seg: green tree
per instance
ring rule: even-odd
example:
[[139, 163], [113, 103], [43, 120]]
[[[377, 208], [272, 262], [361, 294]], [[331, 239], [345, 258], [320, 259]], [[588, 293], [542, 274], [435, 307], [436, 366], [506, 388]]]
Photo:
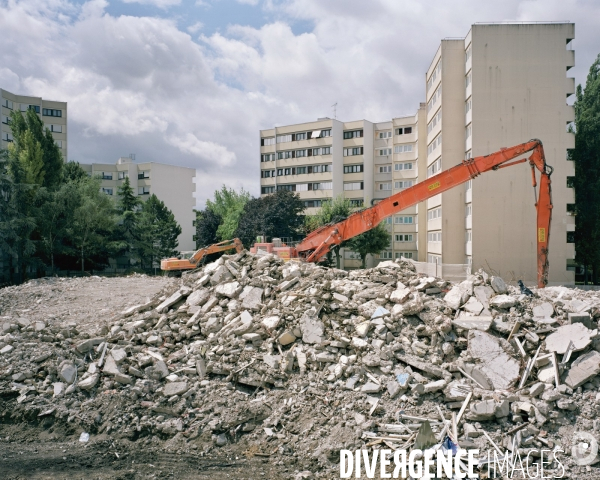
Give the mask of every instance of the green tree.
[[182, 229], [176, 221], [174, 215], [156, 195], [152, 194], [143, 204], [140, 213], [140, 239], [138, 243], [138, 250], [143, 269], [145, 265], [144, 260], [148, 260], [148, 266], [152, 267], [154, 261], [177, 255], [178, 237], [181, 233]]
[[252, 246], [258, 235], [262, 235], [270, 239], [275, 238], [295, 238], [300, 234], [304, 219], [302, 213], [304, 209], [303, 203], [298, 195], [288, 191], [279, 191], [273, 194], [260, 198], [253, 198], [247, 202], [238, 223], [234, 236], [239, 238], [247, 248]]
[[73, 211], [73, 219], [69, 229], [70, 238], [78, 252], [82, 272], [85, 271], [85, 260], [97, 255], [104, 256], [114, 252], [116, 246], [111, 240], [111, 233], [116, 223], [114, 207], [110, 198], [106, 195], [100, 192], [100, 180], [95, 177], [78, 182], [78, 186], [81, 197], [81, 204]]
[[196, 211], [196, 248], [201, 248], [218, 242], [217, 231], [222, 222], [222, 217], [211, 210], [207, 208], [201, 211]]
[[141, 201], [135, 194], [128, 177], [125, 177], [123, 184], [118, 187], [118, 195], [119, 199], [117, 205], [116, 210], [119, 215], [119, 224], [116, 232], [116, 240], [119, 241], [121, 246], [119, 255], [127, 258], [130, 264], [137, 259], [137, 247], [141, 239], [140, 226], [139, 227]]
[[74, 161], [70, 161], [65, 163], [62, 171], [62, 178], [61, 183], [73, 182], [81, 180], [87, 178], [88, 176], [85, 170], [81, 167], [79, 163]]
[[575, 241], [576, 261], [583, 266], [587, 276], [588, 267], [592, 267], [594, 284], [597, 284], [600, 270], [600, 217], [600, 56], [599, 54], [588, 73], [585, 90], [579, 84], [576, 91], [575, 114], [575, 148], [571, 153], [571, 158], [575, 163], [575, 206], [576, 216]]
[[[323, 202], [322, 206], [316, 215], [308, 217], [306, 225], [308, 232], [315, 230], [317, 228], [330, 223], [336, 223], [346, 218], [355, 210], [352, 206], [350, 200], [346, 198], [342, 195], [338, 195], [335, 199]], [[340, 249], [346, 247], [348, 243], [347, 241], [331, 248], [331, 252], [336, 255], [336, 267], [340, 268], [341, 262]]]
[[348, 242], [348, 247], [353, 251], [359, 254], [362, 262], [362, 268], [366, 268], [366, 260], [368, 254], [376, 254], [390, 245], [390, 234], [383, 223], [380, 223], [374, 228], [362, 234], [352, 238]]
[[232, 238], [237, 229], [239, 220], [243, 212], [245, 204], [250, 200], [250, 194], [242, 189], [239, 193], [223, 185], [220, 190], [215, 191], [214, 201], [207, 200], [206, 204], [208, 209], [222, 218], [222, 222], [217, 229], [217, 237], [221, 240], [227, 240]]

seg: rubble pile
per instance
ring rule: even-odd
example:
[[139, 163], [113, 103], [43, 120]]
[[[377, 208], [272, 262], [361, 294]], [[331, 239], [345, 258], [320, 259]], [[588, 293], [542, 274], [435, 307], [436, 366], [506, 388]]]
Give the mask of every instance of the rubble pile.
[[[10, 415], [63, 420], [78, 432], [119, 436], [140, 442], [178, 437], [198, 451], [240, 447], [245, 454], [269, 457], [292, 470], [339, 470], [339, 449], [432, 447], [441, 444], [518, 454], [537, 458], [541, 448], [566, 450], [562, 461], [567, 473], [594, 470], [595, 457], [585, 465], [570, 455], [576, 432], [598, 432], [600, 424], [596, 417], [600, 409], [600, 337], [597, 329], [600, 295], [557, 286], [538, 290], [531, 296], [482, 271], [457, 284], [418, 274], [408, 260], [384, 261], [375, 268], [350, 272], [299, 262], [285, 262], [273, 255], [254, 255], [244, 252], [222, 258], [182, 277], [145, 304], [132, 306], [92, 333], [78, 332], [76, 323], [55, 329], [51, 323], [16, 315], [0, 317], [0, 396], [12, 399]], [[547, 474], [562, 472], [556, 460], [544, 467]]]

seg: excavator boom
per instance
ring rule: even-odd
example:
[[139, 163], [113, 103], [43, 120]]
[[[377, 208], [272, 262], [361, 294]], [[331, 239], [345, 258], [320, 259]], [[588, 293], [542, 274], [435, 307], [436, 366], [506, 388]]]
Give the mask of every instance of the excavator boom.
[[242, 242], [237, 238], [232, 240], [228, 240], [205, 247], [198, 250], [188, 259], [169, 258], [161, 260], [161, 270], [166, 271], [176, 271], [187, 270], [196, 268], [198, 264], [205, 256], [210, 254], [228, 250], [235, 248], [238, 253], [243, 249]]
[[[546, 164], [541, 140], [534, 139], [522, 144], [501, 150], [488, 155], [465, 160], [460, 164], [385, 199], [374, 206], [354, 213], [341, 222], [324, 226], [310, 233], [296, 248], [298, 255], [308, 261], [315, 262], [324, 256], [331, 247], [374, 228], [385, 218], [476, 177], [482, 173], [529, 161], [532, 171], [533, 187], [537, 187], [535, 168], [541, 173], [539, 197], [536, 202], [537, 218], [537, 228], [536, 232], [537, 244], [538, 285], [541, 289], [547, 284], [548, 270], [548, 246], [552, 209], [550, 176], [553, 168]], [[513, 162], [509, 161], [529, 152], [532, 152], [528, 159], [521, 159]]]

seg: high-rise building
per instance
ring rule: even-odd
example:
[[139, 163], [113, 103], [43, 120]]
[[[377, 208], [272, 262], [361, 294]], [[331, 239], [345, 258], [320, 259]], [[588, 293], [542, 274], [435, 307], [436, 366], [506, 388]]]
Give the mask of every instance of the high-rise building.
[[62, 102], [45, 100], [40, 97], [25, 96], [14, 94], [0, 88], [0, 98], [1, 122], [0, 129], [1, 133], [0, 148], [6, 149], [13, 138], [9, 123], [10, 121], [10, 112], [17, 111], [25, 112], [29, 109], [33, 109], [40, 117], [44, 123], [45, 127], [51, 131], [52, 135], [60, 149], [63, 157], [66, 162], [68, 153], [67, 144], [67, 102]]
[[[345, 122], [329, 119], [261, 131], [261, 194], [268, 194], [280, 189], [298, 192], [310, 215], [326, 200], [341, 194], [359, 205], [369, 206], [375, 202], [460, 163], [464, 159], [485, 155], [538, 137], [544, 144], [547, 163], [555, 169], [552, 176], [553, 214], [550, 237], [550, 284], [569, 284], [574, 282], [574, 228], [572, 179], [575, 167], [567, 159], [567, 151], [574, 147], [574, 137], [567, 127], [574, 119], [573, 107], [567, 105], [566, 98], [574, 92], [574, 80], [565, 74], [575, 64], [571, 42], [574, 37], [574, 23], [500, 23], [473, 25], [465, 39], [443, 39], [425, 75], [425, 100], [414, 115], [377, 123], [367, 121]], [[434, 264], [464, 265], [473, 270], [483, 267], [507, 278], [534, 282], [537, 277], [536, 224], [535, 203], [530, 171], [525, 164], [488, 173], [386, 219], [391, 236], [390, 247], [380, 253], [379, 260], [403, 256]], [[355, 258], [353, 252], [345, 252], [345, 259]]]
[[142, 201], [154, 193], [171, 210], [182, 230], [178, 238], [178, 251], [196, 251], [194, 222], [195, 220], [195, 200], [194, 196], [195, 184], [193, 180], [195, 176], [195, 169], [152, 162], [135, 163], [131, 157], [122, 157], [114, 164], [81, 164], [82, 168], [90, 175], [97, 175], [101, 177], [101, 191], [117, 200], [118, 188], [129, 177], [130, 185]]

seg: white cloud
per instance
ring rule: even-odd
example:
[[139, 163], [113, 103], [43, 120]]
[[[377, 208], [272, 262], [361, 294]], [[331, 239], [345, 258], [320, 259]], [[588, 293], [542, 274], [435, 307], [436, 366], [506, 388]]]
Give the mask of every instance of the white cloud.
[[[235, 25], [201, 36], [198, 44], [190, 35], [205, 31], [200, 21], [182, 31], [172, 19], [156, 17], [113, 16], [107, 12], [107, 0], [91, 0], [81, 6], [64, 0], [30, 0], [18, 2], [0, 2], [0, 28], [3, 44], [0, 55], [0, 88], [68, 102], [70, 158], [82, 161], [114, 161], [120, 156], [135, 152], [138, 160], [178, 164], [199, 169], [198, 196], [200, 205], [222, 182], [234, 188], [243, 186], [257, 196], [259, 192], [258, 131], [276, 125], [301, 123], [332, 114], [331, 104], [338, 102], [337, 113], [340, 120], [367, 119], [378, 122], [397, 116], [413, 114], [424, 97], [424, 73], [443, 37], [465, 36], [474, 21], [515, 19], [526, 21], [570, 18], [575, 21], [577, 66], [568, 73], [582, 83], [597, 52], [596, 33], [600, 26], [600, 4], [578, 0], [482, 2], [471, 0], [421, 2], [416, 0], [375, 0], [371, 2], [343, 0], [292, 0], [280, 3], [266, 2], [265, 7], [277, 20], [257, 28]], [[176, 0], [153, 0], [151, 4], [165, 7], [176, 4]], [[300, 21], [306, 33], [294, 33]]]
[[258, 5], [259, 1], [260, 0], [236, 0], [237, 2], [241, 4], [245, 4], [254, 6]]
[[135, 3], [147, 5], [152, 5], [164, 9], [175, 5], [179, 5], [181, 2], [181, 0], [120, 0], [124, 3]]

